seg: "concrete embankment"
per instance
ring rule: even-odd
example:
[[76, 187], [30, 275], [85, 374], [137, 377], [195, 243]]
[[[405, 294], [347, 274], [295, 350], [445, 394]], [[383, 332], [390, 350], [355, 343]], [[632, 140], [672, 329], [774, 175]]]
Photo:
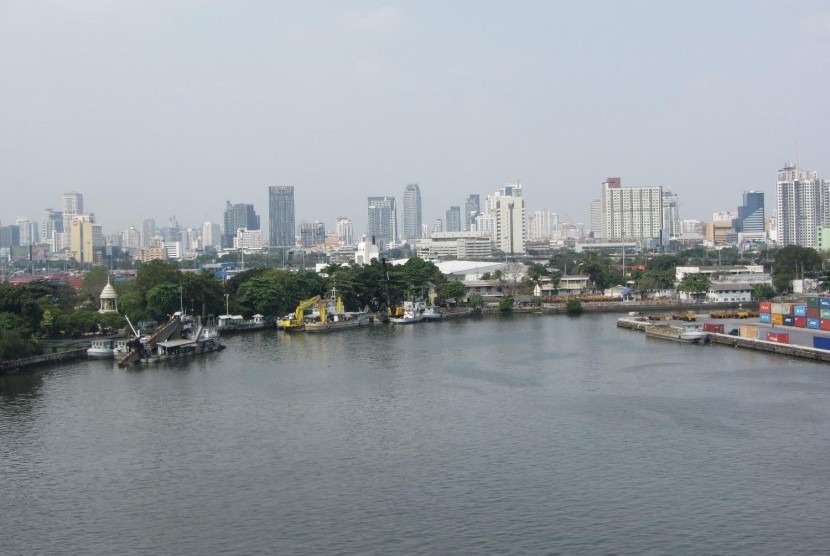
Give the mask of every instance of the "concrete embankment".
[[6, 361], [0, 361], [0, 374], [11, 374], [19, 371], [37, 367], [82, 359], [87, 357], [86, 347], [62, 352]]

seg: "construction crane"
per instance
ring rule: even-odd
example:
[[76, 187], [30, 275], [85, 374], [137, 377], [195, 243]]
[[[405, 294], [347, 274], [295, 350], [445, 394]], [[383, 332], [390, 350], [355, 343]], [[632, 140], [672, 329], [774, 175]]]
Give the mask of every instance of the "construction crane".
[[300, 302], [295, 310], [295, 312], [286, 316], [278, 322], [278, 327], [287, 332], [299, 331], [304, 329], [304, 313], [307, 308], [311, 307], [321, 301], [321, 297], [318, 295], [314, 297]]

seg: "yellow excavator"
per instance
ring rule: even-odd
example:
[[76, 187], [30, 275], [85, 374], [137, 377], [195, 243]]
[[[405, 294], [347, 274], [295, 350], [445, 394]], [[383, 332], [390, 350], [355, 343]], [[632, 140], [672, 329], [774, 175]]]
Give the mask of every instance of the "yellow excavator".
[[295, 312], [286, 316], [278, 321], [278, 327], [288, 332], [300, 331], [304, 329], [304, 314], [305, 310], [321, 301], [320, 295], [300, 302], [295, 310]]

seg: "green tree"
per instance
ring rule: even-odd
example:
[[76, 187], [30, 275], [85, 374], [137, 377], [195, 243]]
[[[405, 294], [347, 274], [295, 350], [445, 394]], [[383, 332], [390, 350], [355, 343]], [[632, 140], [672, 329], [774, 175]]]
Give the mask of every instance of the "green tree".
[[706, 275], [699, 273], [694, 273], [692, 274], [686, 274], [677, 287], [678, 291], [689, 293], [698, 298], [707, 291], [711, 285], [711, 282]]
[[504, 313], [511, 312], [513, 309], [514, 302], [514, 298], [510, 296], [503, 296], [499, 301], [498, 307], [500, 312]]
[[151, 289], [162, 284], [171, 284], [178, 286], [181, 282], [181, 273], [178, 267], [175, 263], [169, 263], [159, 260], [153, 260], [140, 265], [137, 270], [135, 284], [140, 295], [145, 298]]
[[468, 303], [470, 307], [476, 310], [482, 309], [485, 305], [485, 301], [483, 297], [479, 293], [475, 293], [470, 296]]
[[167, 316], [171, 315], [180, 309], [180, 286], [170, 283], [161, 283], [152, 287], [147, 293], [146, 299], [148, 312], [151, 317], [160, 321], [165, 320]]
[[792, 280], [805, 277], [811, 278], [822, 269], [823, 262], [821, 256], [815, 249], [793, 245], [788, 245], [774, 253], [774, 262], [772, 268], [773, 286], [777, 292], [792, 292]]
[[771, 299], [774, 297], [775, 293], [774, 289], [769, 285], [765, 284], [757, 284], [753, 286], [752, 295], [752, 300], [762, 301], [766, 301]]
[[109, 278], [109, 272], [107, 268], [103, 267], [94, 267], [85, 273], [78, 293], [82, 296], [83, 301], [97, 307], [98, 305], [99, 297]]
[[458, 304], [460, 304], [466, 293], [466, 289], [462, 281], [451, 280], [445, 283], [441, 289], [440, 298], [445, 299], [453, 299]]
[[656, 255], [646, 261], [646, 270], [653, 271], [674, 271], [677, 266], [681, 264], [681, 259], [679, 255]]

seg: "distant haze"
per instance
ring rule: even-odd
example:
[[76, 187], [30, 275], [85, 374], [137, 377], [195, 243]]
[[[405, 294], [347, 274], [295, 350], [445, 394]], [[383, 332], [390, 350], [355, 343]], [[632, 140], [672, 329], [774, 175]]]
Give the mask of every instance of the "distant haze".
[[153, 216], [161, 226], [173, 214], [184, 227], [198, 227], [204, 220], [221, 221], [225, 202], [253, 203], [267, 231], [267, 187], [273, 185], [295, 185], [296, 222], [322, 220], [331, 231], [339, 214], [353, 218], [358, 233], [365, 229], [367, 196], [394, 195], [401, 204], [406, 183], [420, 184], [426, 224], [472, 193], [485, 194], [520, 178], [529, 210], [549, 209], [568, 219], [587, 222], [588, 205], [607, 176], [621, 176], [623, 185], [664, 185], [679, 195], [681, 218], [709, 219], [715, 210], [735, 210], [747, 188], [767, 192], [767, 214], [773, 214], [776, 171], [799, 150], [800, 165], [830, 178], [830, 66], [830, 2], [626, 2], [267, 2], [63, 0], [3, 0], [0, 4], [0, 221], [4, 226], [22, 215], [40, 221], [45, 207], [59, 208], [63, 192], [77, 189], [108, 234]]

